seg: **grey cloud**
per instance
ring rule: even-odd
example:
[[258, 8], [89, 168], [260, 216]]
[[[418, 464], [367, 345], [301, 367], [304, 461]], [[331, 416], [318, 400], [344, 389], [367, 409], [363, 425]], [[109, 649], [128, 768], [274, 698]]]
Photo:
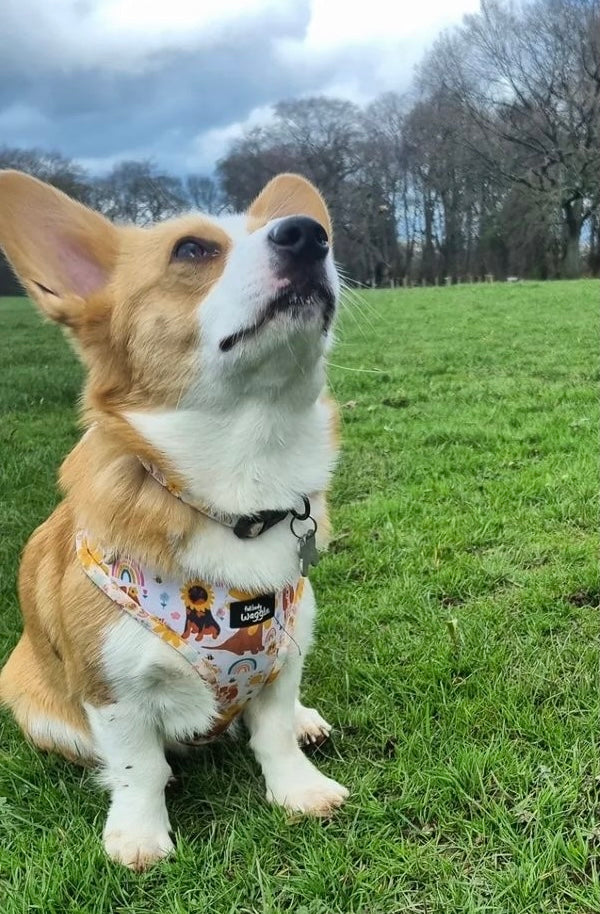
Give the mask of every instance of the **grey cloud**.
[[[287, 59], [278, 49], [279, 40], [302, 41], [309, 19], [308, 0], [247, 16], [228, 27], [185, 39], [184, 47], [130, 48], [131, 60], [123, 59], [123, 50], [117, 47], [112, 58], [107, 46], [88, 63], [77, 43], [78, 34], [90, 41], [89, 20], [97, 1], [71, 4], [69, 20], [61, 19], [59, 28], [47, 23], [50, 4], [38, 5], [39, 18], [24, 16], [22, 6], [0, 4], [0, 34], [8, 36], [7, 51], [0, 59], [0, 144], [52, 148], [77, 158], [100, 160], [129, 156], [149, 156], [174, 171], [183, 170], [195, 138], [203, 132], [245, 120], [251, 110], [287, 97], [319, 92], [331, 84], [348, 83], [372, 93], [387, 86], [378, 86], [372, 47], [358, 47], [339, 50], [307, 60]], [[208, 168], [213, 162], [199, 162], [198, 168]]]

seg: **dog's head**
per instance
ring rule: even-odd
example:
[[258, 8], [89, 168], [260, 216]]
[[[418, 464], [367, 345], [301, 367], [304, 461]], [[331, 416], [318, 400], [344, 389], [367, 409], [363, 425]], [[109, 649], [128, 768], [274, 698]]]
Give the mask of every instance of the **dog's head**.
[[306, 179], [286, 173], [273, 179], [243, 215], [214, 218], [195, 213], [144, 228], [115, 225], [50, 186], [20, 172], [0, 172], [0, 244], [31, 297], [46, 315], [69, 328], [88, 370], [87, 403], [94, 411], [119, 412], [139, 408], [152, 409], [206, 402], [215, 404], [245, 395], [276, 396], [284, 390], [305, 392], [300, 396], [316, 398], [322, 381], [321, 366], [331, 331], [339, 287], [331, 250], [331, 226], [327, 208], [318, 191]]

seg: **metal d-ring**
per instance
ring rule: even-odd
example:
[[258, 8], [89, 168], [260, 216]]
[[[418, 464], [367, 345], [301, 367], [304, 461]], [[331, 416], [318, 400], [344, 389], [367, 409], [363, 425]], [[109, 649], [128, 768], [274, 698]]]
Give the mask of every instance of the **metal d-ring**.
[[[293, 516], [290, 525], [291, 532], [298, 539], [302, 539], [308, 536], [316, 534], [318, 527], [317, 520], [309, 514], [306, 516]], [[313, 526], [312, 530], [304, 531], [301, 533], [296, 532], [294, 526], [297, 521], [303, 521], [308, 520], [312, 522]]]
[[302, 496], [304, 509], [303, 514], [292, 508], [290, 512], [293, 516], [293, 520], [305, 520], [309, 518], [311, 513], [311, 507], [310, 502], [307, 496]]

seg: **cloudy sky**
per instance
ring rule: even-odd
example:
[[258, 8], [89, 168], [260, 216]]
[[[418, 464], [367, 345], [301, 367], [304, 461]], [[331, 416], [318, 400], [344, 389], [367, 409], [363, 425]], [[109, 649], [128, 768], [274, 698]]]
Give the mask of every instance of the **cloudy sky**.
[[268, 118], [270, 105], [280, 99], [327, 93], [363, 102], [386, 90], [405, 91], [420, 55], [440, 30], [478, 7], [478, 0], [245, 0], [62, 0], [0, 0], [0, 145], [53, 148], [77, 159], [94, 172], [106, 171], [114, 162], [128, 158], [150, 158], [175, 173], [208, 173], [233, 137], [249, 126]]

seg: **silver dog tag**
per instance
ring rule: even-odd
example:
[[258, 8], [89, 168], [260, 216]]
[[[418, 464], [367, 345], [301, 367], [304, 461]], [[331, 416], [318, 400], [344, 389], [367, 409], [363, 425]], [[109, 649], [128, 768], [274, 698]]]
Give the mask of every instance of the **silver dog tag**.
[[320, 557], [316, 547], [315, 534], [314, 529], [300, 537], [298, 542], [300, 563], [300, 570], [303, 577], [307, 575], [311, 565], [317, 566]]

